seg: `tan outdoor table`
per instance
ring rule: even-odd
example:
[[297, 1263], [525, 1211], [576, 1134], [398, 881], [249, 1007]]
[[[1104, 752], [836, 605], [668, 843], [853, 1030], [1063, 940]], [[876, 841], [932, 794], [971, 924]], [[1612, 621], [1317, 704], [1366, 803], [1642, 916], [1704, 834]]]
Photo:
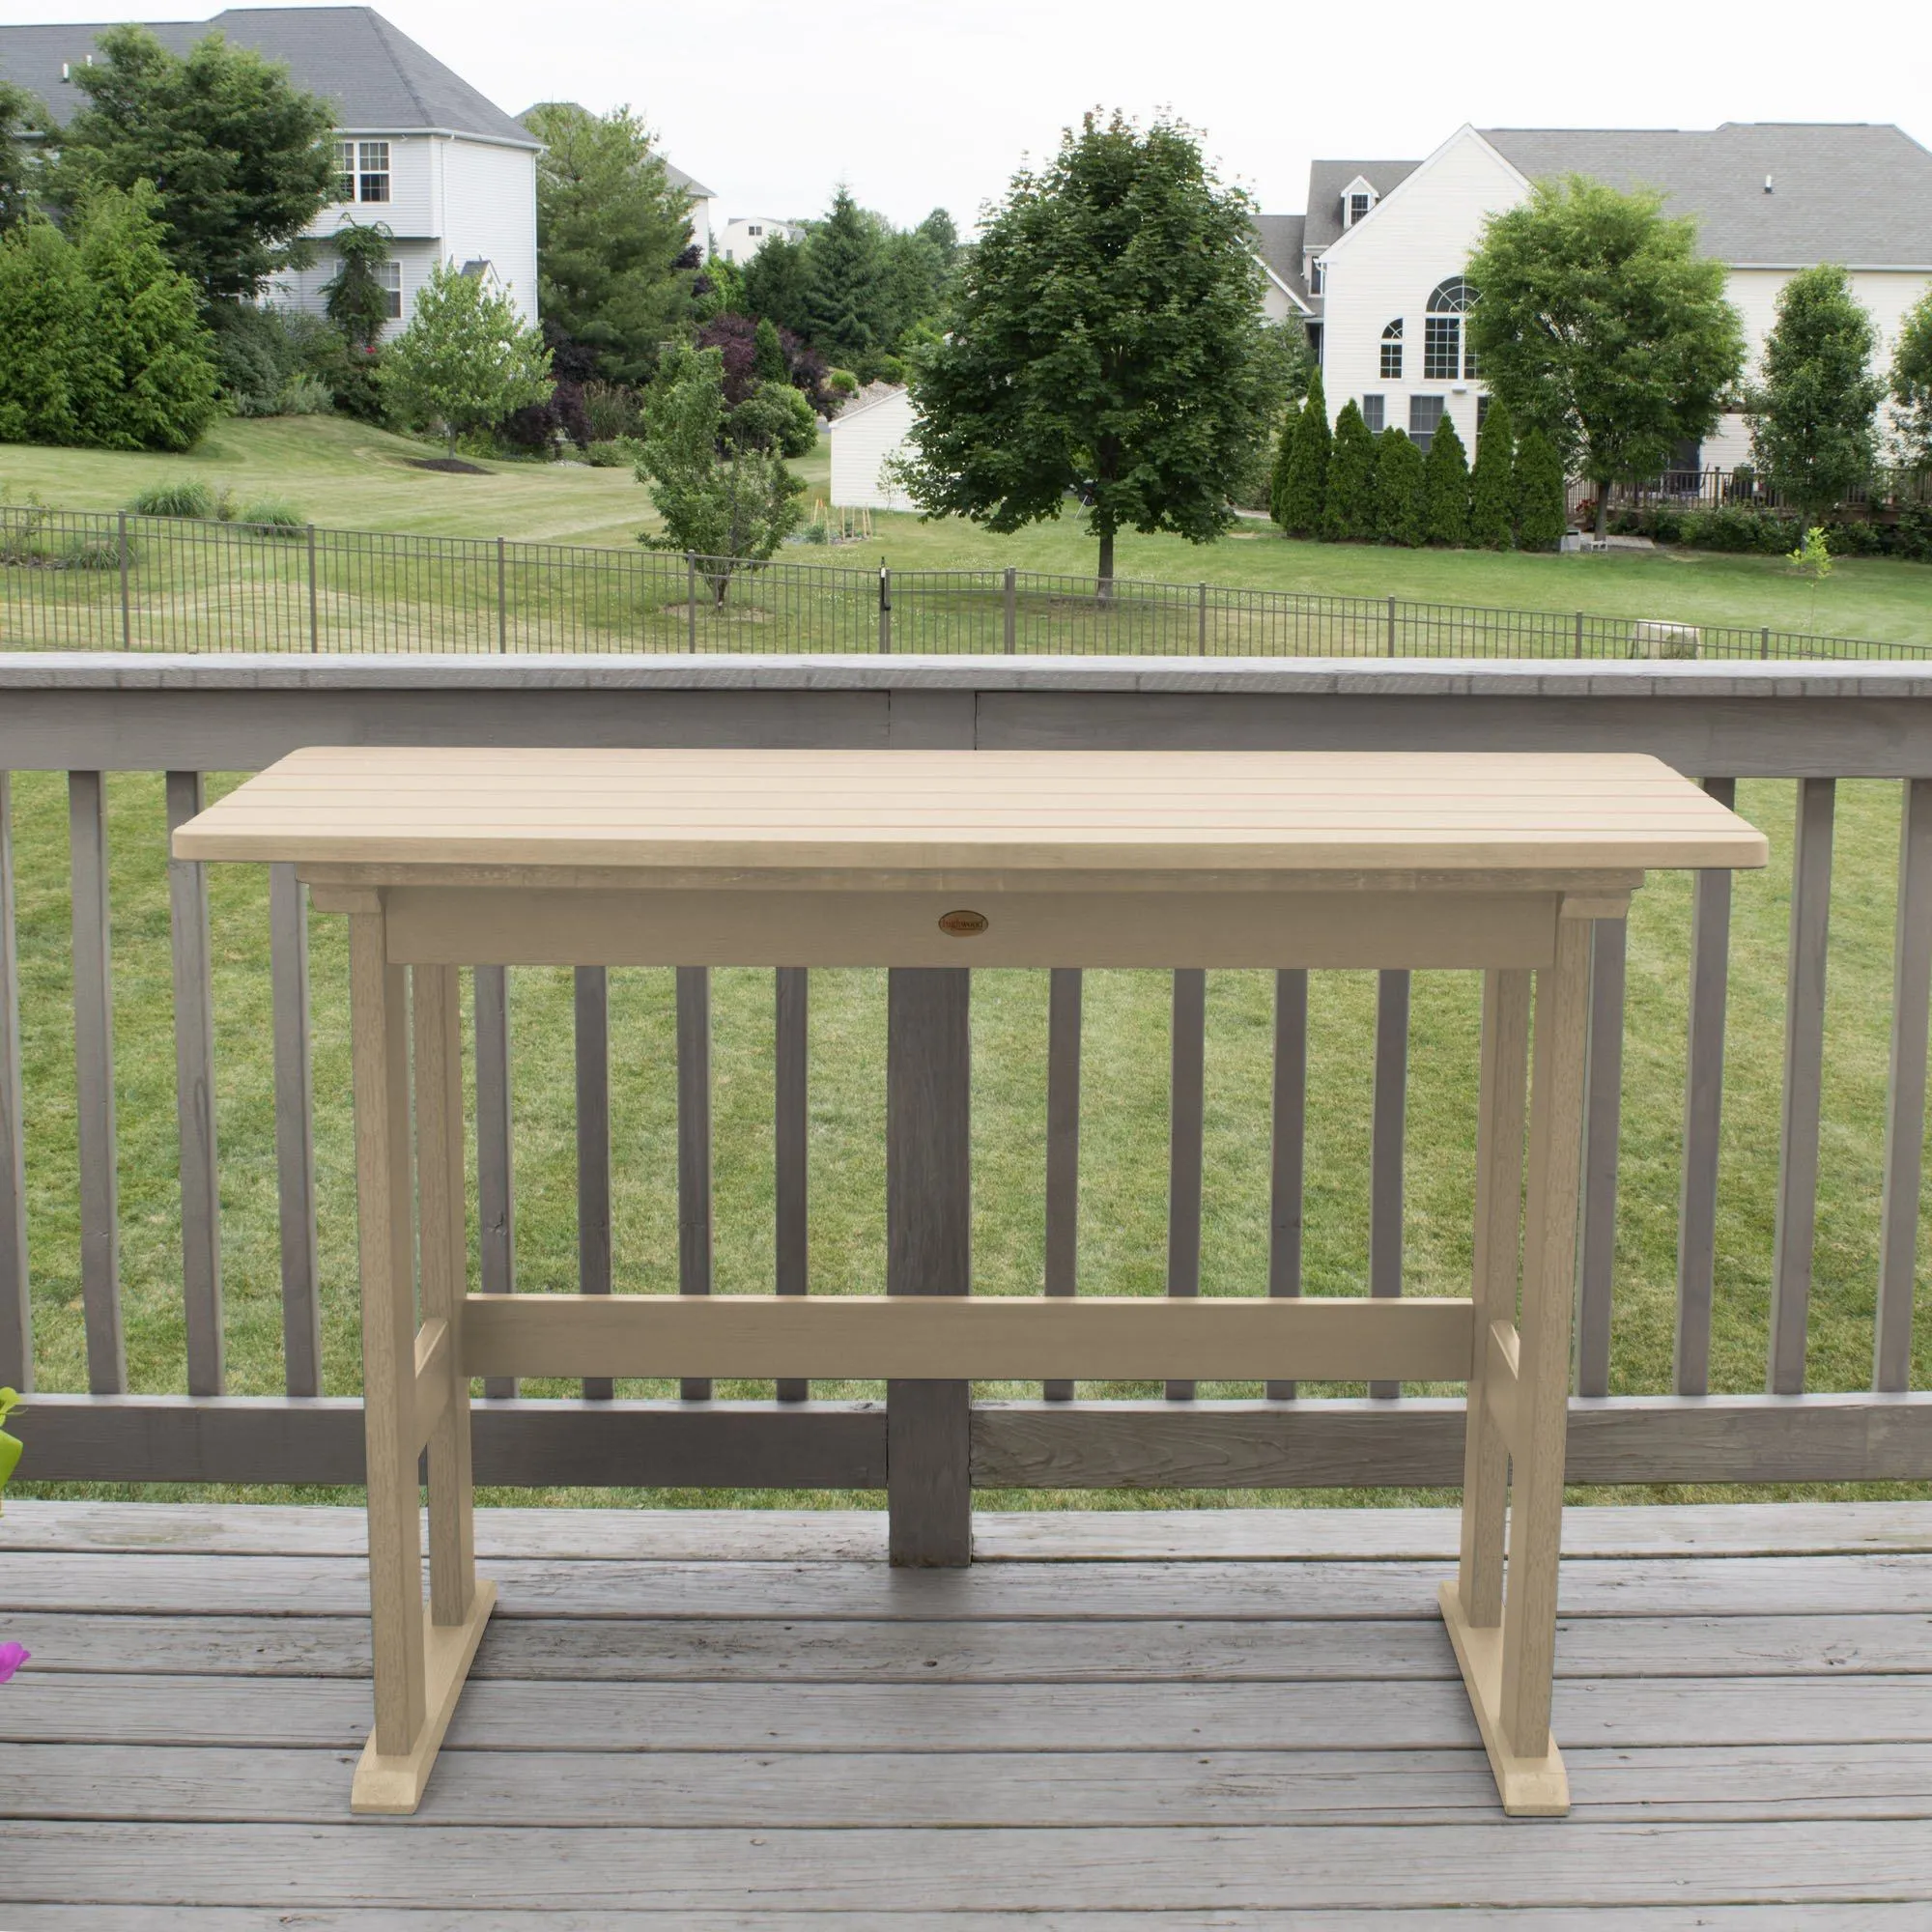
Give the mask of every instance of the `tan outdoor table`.
[[[1466, 1381], [1469, 1392], [1461, 1568], [1439, 1601], [1507, 1811], [1563, 1813], [1568, 1781], [1549, 1728], [1592, 919], [1621, 915], [1647, 868], [1760, 867], [1763, 836], [1650, 756], [1240, 753], [310, 749], [284, 759], [176, 832], [180, 859], [294, 863], [321, 909], [349, 914], [376, 1719], [353, 1785], [355, 1810], [407, 1813], [416, 1808], [496, 1595], [473, 1569], [468, 1390], [474, 1376], [1013, 1378]], [[1484, 970], [1473, 1291], [1469, 1299], [470, 1295], [467, 1285], [458, 968], [473, 964], [999, 967], [1453, 968]], [[421, 1605], [417, 1458], [429, 1448], [430, 1603]]]

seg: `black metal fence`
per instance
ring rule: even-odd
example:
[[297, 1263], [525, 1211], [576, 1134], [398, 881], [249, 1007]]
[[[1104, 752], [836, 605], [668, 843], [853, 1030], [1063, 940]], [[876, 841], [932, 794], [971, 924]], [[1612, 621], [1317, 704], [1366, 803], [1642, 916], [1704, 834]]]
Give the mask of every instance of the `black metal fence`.
[[1822, 637], [1780, 630], [1264, 590], [997, 570], [908, 570], [678, 555], [662, 552], [213, 522], [0, 506], [0, 644], [10, 648], [178, 652], [682, 652], [1525, 658], [1928, 659], [1932, 645]]
[[[1795, 511], [1799, 508], [1748, 465], [1734, 468], [1671, 470], [1642, 484], [1614, 483], [1610, 487], [1611, 507], [1640, 507], [1663, 503], [1683, 509], [1710, 509], [1732, 506], [1771, 511]], [[1885, 469], [1875, 471], [1866, 483], [1849, 488], [1840, 508], [1867, 516], [1882, 516], [1911, 506], [1932, 503], [1932, 470]], [[1595, 485], [1577, 481], [1569, 487], [1572, 505], [1595, 496]]]

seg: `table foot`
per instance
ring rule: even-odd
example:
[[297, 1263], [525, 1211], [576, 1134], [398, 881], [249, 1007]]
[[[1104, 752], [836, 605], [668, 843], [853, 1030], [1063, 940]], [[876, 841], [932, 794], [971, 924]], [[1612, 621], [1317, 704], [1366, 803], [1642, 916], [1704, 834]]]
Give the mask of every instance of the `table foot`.
[[1565, 1816], [1571, 1807], [1567, 1774], [1552, 1735], [1545, 1754], [1534, 1758], [1516, 1755], [1506, 1747], [1500, 1720], [1502, 1652], [1501, 1627], [1482, 1628], [1468, 1624], [1454, 1580], [1439, 1586], [1439, 1605], [1507, 1816]]
[[413, 1748], [405, 1755], [379, 1755], [373, 1734], [366, 1744], [353, 1779], [351, 1809], [355, 1814], [409, 1815], [416, 1812], [497, 1597], [496, 1584], [478, 1579], [469, 1617], [461, 1626], [435, 1626], [425, 1605], [425, 1721]]

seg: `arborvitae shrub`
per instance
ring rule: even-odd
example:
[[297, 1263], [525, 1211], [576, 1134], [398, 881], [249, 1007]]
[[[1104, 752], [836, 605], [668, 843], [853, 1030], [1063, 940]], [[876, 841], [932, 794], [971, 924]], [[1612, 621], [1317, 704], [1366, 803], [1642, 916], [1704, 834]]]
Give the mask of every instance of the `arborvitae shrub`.
[[1423, 454], [1402, 429], [1388, 429], [1378, 441], [1376, 478], [1375, 533], [1378, 541], [1416, 548], [1424, 541], [1422, 496], [1425, 467]]
[[1513, 493], [1515, 443], [1512, 420], [1500, 399], [1492, 398], [1478, 436], [1477, 454], [1471, 477], [1471, 501], [1468, 541], [1474, 547], [1497, 550], [1510, 548], [1514, 538]]
[[1467, 544], [1470, 482], [1465, 451], [1452, 418], [1445, 413], [1435, 431], [1425, 459], [1422, 507], [1425, 540], [1434, 545], [1460, 548]]
[[1272, 520], [1286, 530], [1287, 526], [1289, 476], [1293, 468], [1294, 447], [1299, 436], [1302, 419], [1300, 409], [1289, 410], [1284, 417], [1279, 434], [1269, 488], [1269, 509]]
[[1367, 426], [1357, 403], [1351, 398], [1344, 407], [1337, 419], [1329, 457], [1326, 497], [1321, 535], [1328, 541], [1368, 541], [1375, 533], [1376, 440]]
[[1549, 551], [1557, 548], [1568, 526], [1565, 472], [1561, 458], [1546, 435], [1534, 427], [1525, 434], [1518, 447], [1514, 471], [1514, 488], [1517, 544], [1524, 550]]
[[1313, 373], [1293, 449], [1286, 482], [1281, 522], [1290, 534], [1299, 536], [1318, 535], [1322, 522], [1331, 437], [1320, 370]]

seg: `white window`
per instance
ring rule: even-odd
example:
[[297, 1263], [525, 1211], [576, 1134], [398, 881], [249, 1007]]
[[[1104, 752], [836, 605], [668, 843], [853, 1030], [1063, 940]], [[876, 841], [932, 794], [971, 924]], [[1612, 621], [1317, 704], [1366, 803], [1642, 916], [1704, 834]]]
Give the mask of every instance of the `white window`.
[[387, 304], [386, 313], [390, 320], [400, 319], [402, 312], [402, 273], [400, 264], [393, 261], [375, 264], [373, 271], [376, 281], [385, 292]]
[[387, 203], [390, 199], [390, 144], [385, 141], [361, 141], [357, 145], [356, 201], [363, 203]]
[[1403, 375], [1403, 349], [1404, 324], [1400, 317], [1389, 323], [1381, 334], [1379, 375], [1381, 380], [1400, 381]]
[[748, 237], [756, 238], [762, 237], [763, 233], [762, 225], [748, 225], [747, 231]]
[[1452, 382], [1477, 374], [1474, 355], [1463, 358], [1462, 316], [1474, 306], [1477, 292], [1465, 278], [1457, 275], [1438, 285], [1429, 297], [1425, 328], [1423, 379]]
[[1325, 272], [1325, 266], [1321, 258], [1316, 257], [1311, 265], [1310, 277], [1311, 292], [1318, 295], [1322, 294], [1324, 290]]
[[353, 203], [355, 198], [355, 176], [356, 145], [354, 141], [338, 140], [334, 144], [335, 170], [334, 200], [339, 203]]
[[1363, 395], [1361, 402], [1361, 413], [1368, 428], [1373, 434], [1380, 435], [1386, 426], [1385, 412], [1385, 397], [1378, 393]]
[[1365, 217], [1372, 206], [1372, 198], [1367, 192], [1357, 192], [1350, 195], [1349, 206], [1348, 225], [1351, 226]]
[[1446, 412], [1445, 398], [1438, 395], [1411, 395], [1409, 402], [1409, 419], [1408, 432], [1410, 440], [1426, 452]]

